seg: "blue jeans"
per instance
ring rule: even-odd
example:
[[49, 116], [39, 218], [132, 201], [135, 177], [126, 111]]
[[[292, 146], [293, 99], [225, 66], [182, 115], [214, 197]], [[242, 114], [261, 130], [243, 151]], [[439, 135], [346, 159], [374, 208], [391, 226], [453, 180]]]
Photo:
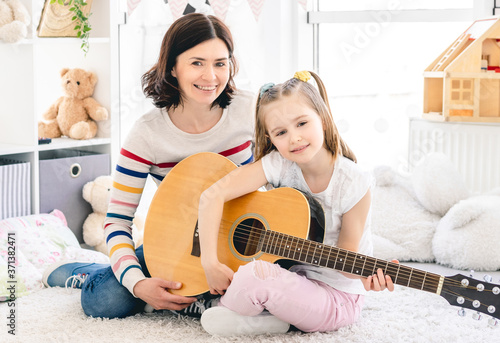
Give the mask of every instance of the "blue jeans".
[[[94, 272], [87, 278], [82, 287], [81, 298], [82, 307], [86, 315], [94, 317], [115, 318], [122, 318], [136, 314], [143, 311], [146, 304], [142, 299], [133, 296], [126, 287], [122, 286], [118, 281], [113, 272], [110, 265]], [[142, 245], [136, 249], [136, 254], [145, 276], [151, 277], [147, 269], [144, 258], [143, 246]]]

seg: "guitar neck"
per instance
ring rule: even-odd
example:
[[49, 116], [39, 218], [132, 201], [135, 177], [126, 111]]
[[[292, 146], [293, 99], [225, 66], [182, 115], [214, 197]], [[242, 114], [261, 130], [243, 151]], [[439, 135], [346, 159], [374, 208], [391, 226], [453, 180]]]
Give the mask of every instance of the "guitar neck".
[[332, 246], [325, 245], [321, 243], [308, 240], [270, 230], [265, 230], [259, 242], [259, 250], [269, 254], [282, 257], [287, 259], [336, 270], [364, 277], [376, 274], [377, 268], [381, 268], [385, 274], [390, 276], [395, 284], [433, 293], [440, 294], [443, 280], [443, 276], [416, 269], [399, 264], [375, 258]]

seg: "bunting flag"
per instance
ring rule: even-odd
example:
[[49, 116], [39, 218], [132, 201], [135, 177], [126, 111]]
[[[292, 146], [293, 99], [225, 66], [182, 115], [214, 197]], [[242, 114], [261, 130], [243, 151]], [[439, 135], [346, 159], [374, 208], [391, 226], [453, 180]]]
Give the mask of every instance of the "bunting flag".
[[215, 14], [208, 0], [188, 0], [188, 3], [185, 8], [182, 14], [185, 15], [191, 13], [202, 13], [206, 15], [213, 15]]
[[262, 11], [262, 10], [265, 0], [247, 0], [250, 7], [252, 11], [256, 21], [258, 21], [260, 15]]
[[220, 19], [224, 21], [230, 4], [232, 0], [209, 0], [211, 6], [216, 16], [220, 18]]
[[304, 11], [307, 11], [308, 0], [298, 0], [299, 5], [303, 8]]
[[127, 15], [130, 17], [133, 12], [139, 4], [142, 1], [140, 0], [127, 0]]
[[[225, 20], [231, 1], [232, 0], [164, 0], [164, 3], [169, 5], [174, 21], [184, 14], [195, 12], [199, 12], [199, 3], [203, 3], [211, 7], [215, 15], [223, 20]], [[266, 0], [247, 0], [248, 3], [256, 21], [258, 21]], [[127, 0], [127, 14], [130, 16], [142, 0]], [[308, 0], [297, 0], [298, 4], [306, 11], [307, 11]]]

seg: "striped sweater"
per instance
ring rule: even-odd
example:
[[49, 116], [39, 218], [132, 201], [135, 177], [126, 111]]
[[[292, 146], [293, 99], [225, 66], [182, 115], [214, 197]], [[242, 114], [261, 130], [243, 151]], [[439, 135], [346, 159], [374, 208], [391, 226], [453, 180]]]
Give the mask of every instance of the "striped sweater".
[[227, 157], [239, 166], [253, 161], [254, 101], [252, 93], [239, 91], [226, 109], [218, 123], [208, 131], [200, 134], [190, 134], [180, 130], [173, 124], [165, 110], [155, 108], [141, 117], [134, 125], [123, 144], [117, 163], [108, 211], [104, 225], [105, 235], [112, 269], [119, 282], [133, 294], [134, 285], [145, 278], [135, 253], [131, 225], [149, 174], [158, 185], [177, 162], [193, 154], [204, 151], [215, 152]]

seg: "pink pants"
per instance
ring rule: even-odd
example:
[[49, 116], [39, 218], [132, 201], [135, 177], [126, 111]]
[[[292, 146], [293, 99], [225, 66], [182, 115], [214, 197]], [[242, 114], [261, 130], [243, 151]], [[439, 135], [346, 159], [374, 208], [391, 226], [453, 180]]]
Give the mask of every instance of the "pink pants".
[[336, 330], [344, 326], [354, 323], [359, 317], [365, 296], [341, 292], [320, 281], [312, 280], [282, 268], [278, 265], [262, 261], [253, 261], [239, 268], [235, 274], [232, 282], [226, 292], [221, 298], [220, 304], [242, 315], [254, 316], [260, 313], [265, 309], [278, 318], [293, 325], [300, 330], [307, 332]]

